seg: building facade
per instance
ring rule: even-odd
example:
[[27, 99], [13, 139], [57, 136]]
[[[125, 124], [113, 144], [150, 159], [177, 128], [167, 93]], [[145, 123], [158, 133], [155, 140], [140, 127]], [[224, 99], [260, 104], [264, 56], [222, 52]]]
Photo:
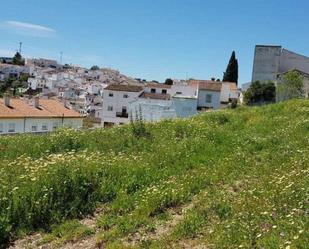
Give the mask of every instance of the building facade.
[[309, 74], [309, 57], [304, 56], [282, 48], [281, 46], [257, 45], [255, 48], [252, 77], [252, 82], [259, 81], [261, 82], [274, 81], [277, 79], [277, 75], [281, 73], [285, 73], [285, 72], [296, 69]]
[[219, 109], [225, 107], [234, 100], [237, 101], [239, 94], [236, 83], [230, 82], [219, 82], [208, 80], [190, 80], [188, 85], [197, 86], [198, 88], [198, 95], [197, 106], [198, 110]]
[[53, 131], [60, 127], [70, 127], [78, 129], [82, 127], [83, 123], [83, 116], [76, 112], [68, 109], [56, 100], [46, 99], [24, 99], [5, 97], [0, 100], [0, 134], [2, 135], [24, 133], [44, 133]]
[[138, 98], [143, 91], [143, 87], [139, 86], [129, 85], [113, 84], [109, 84], [103, 91], [103, 97], [102, 120], [102, 126], [105, 127], [112, 127], [110, 126], [125, 124], [129, 122], [129, 103]]

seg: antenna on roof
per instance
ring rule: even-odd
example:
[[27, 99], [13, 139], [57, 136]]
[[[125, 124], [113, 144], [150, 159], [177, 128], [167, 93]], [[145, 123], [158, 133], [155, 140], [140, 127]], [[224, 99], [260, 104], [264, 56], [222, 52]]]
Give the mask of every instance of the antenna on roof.
[[22, 47], [22, 42], [19, 42], [19, 51], [20, 55], [21, 53], [22, 49], [21, 51]]

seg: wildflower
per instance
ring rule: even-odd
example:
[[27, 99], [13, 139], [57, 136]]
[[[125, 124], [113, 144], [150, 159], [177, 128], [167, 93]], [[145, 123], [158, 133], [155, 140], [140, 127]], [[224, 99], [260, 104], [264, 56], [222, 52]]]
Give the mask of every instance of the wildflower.
[[18, 190], [20, 188], [18, 187], [14, 187], [13, 190], [14, 191]]

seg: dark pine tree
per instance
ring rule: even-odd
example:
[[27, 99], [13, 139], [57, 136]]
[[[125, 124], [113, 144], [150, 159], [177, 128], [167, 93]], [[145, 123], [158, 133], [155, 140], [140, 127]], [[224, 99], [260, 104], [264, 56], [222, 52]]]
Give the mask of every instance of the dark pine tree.
[[16, 65], [25, 65], [25, 61], [24, 60], [19, 52], [16, 52], [16, 53], [13, 58], [13, 64]]
[[223, 81], [234, 82], [237, 84], [238, 84], [238, 61], [236, 57], [235, 51], [233, 51], [227, 67], [226, 71], [223, 76]]

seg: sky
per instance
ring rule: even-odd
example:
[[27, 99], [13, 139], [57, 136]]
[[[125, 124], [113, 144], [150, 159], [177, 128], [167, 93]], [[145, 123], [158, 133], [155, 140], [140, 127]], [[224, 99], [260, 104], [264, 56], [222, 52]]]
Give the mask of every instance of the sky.
[[235, 50], [239, 63], [239, 83], [245, 83], [251, 80], [254, 50], [255, 44], [281, 45], [287, 49], [309, 56], [309, 34], [308, 30], [309, 22], [308, 14], [309, 0], [93, 0], [89, 1], [81, 0], [12, 0], [0, 2], [0, 56], [13, 56], [22, 41], [22, 54], [26, 57], [39, 57], [60, 60], [60, 52], [64, 52], [62, 62], [87, 67], [94, 65], [116, 69], [129, 76], [142, 79], [163, 81], [167, 78], [183, 79], [190, 78], [200, 79], [221, 78], [225, 70], [232, 51]]

